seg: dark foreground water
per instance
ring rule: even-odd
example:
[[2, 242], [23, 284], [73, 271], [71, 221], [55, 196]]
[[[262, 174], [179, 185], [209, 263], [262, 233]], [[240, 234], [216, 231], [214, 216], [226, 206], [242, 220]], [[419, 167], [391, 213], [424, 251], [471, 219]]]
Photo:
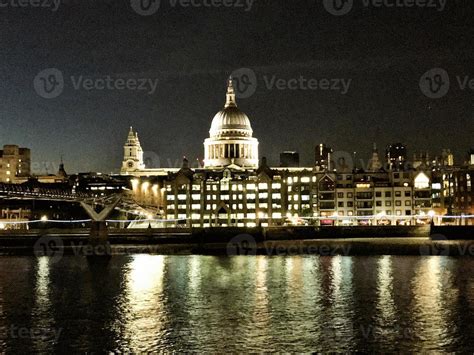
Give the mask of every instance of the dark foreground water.
[[224, 257], [134, 255], [130, 256], [114, 256], [107, 266], [91, 263], [82, 257], [65, 257], [55, 263], [47, 257], [0, 257], [0, 350], [19, 352], [129, 350], [134, 352], [160, 350], [183, 351], [327, 351], [474, 351], [474, 258], [377, 256], [371, 257], [330, 257], [308, 256], [276, 257]]

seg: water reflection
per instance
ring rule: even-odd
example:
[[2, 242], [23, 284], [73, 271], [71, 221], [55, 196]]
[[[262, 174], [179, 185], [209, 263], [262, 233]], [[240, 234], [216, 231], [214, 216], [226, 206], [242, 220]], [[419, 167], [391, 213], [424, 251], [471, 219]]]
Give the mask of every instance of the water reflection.
[[32, 312], [32, 324], [31, 328], [27, 329], [30, 336], [31, 336], [32, 346], [36, 352], [46, 352], [50, 347], [54, 345], [57, 340], [56, 334], [60, 336], [61, 329], [56, 328], [52, 310], [52, 303], [50, 297], [50, 266], [51, 258], [44, 256], [37, 258], [35, 286], [35, 300]]
[[166, 331], [167, 314], [164, 309], [164, 301], [166, 296], [163, 292], [163, 284], [166, 256], [137, 255], [132, 258], [125, 276], [126, 280], [126, 303], [127, 313], [124, 320], [125, 336], [131, 349], [139, 351], [149, 348], [150, 334], [156, 335], [157, 338]]
[[423, 258], [419, 264], [412, 282], [413, 291], [414, 295], [413, 300], [412, 327], [416, 330], [411, 332], [419, 341], [418, 343], [421, 351], [431, 351], [436, 349], [439, 345], [446, 346], [451, 341], [456, 330], [457, 325], [452, 316], [458, 296], [458, 289], [453, 285], [454, 275], [451, 274], [452, 264], [455, 260], [451, 258], [431, 257], [432, 258]]
[[266, 257], [160, 256], [137, 255], [113, 258], [107, 266], [98, 268], [89, 265], [85, 259], [66, 257], [59, 263], [51, 263], [49, 258], [28, 258], [0, 259], [0, 317], [2, 329], [9, 329], [13, 326], [65, 330], [57, 347], [52, 333], [42, 337], [23, 339], [3, 336], [0, 348], [14, 353], [55, 351], [64, 352], [152, 351], [189, 352], [255, 352], [284, 350], [289, 352], [318, 351], [402, 352], [409, 351], [468, 351], [473, 349], [474, 283], [471, 276], [474, 261], [468, 258], [383, 256], [379, 257], [320, 257], [316, 256]]
[[377, 322], [375, 326], [377, 332], [377, 336], [385, 337], [384, 342], [393, 343], [397, 341], [397, 336], [396, 332], [397, 326], [397, 321], [396, 316], [397, 312], [394, 298], [393, 281], [392, 256], [382, 256], [378, 261], [377, 290], [377, 300], [376, 309], [378, 314], [376, 318]]

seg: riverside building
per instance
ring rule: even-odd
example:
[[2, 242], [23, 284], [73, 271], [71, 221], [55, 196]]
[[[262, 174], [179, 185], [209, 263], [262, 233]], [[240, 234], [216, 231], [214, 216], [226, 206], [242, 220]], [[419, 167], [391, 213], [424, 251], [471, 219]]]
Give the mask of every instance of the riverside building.
[[4, 145], [3, 150], [0, 150], [0, 182], [5, 183], [17, 183], [19, 179], [21, 179], [30, 176], [30, 149], [26, 148], [22, 148], [16, 145]]
[[144, 166], [142, 149], [136, 132], [131, 129], [126, 143], [122, 174], [131, 178], [133, 196], [143, 205], [156, 212], [156, 216], [166, 221], [163, 225], [200, 227], [223, 226], [275, 226], [289, 224], [339, 225], [409, 225], [429, 223], [434, 213], [433, 194], [437, 193], [431, 168], [423, 164], [409, 170], [403, 169], [406, 153], [405, 147], [399, 143], [387, 149], [388, 170], [384, 169], [375, 146], [367, 171], [356, 170], [343, 172], [332, 169], [331, 149], [323, 145], [317, 147], [316, 165], [309, 167], [269, 167], [265, 158], [259, 159], [258, 141], [253, 135], [250, 119], [237, 106], [231, 78], [228, 82], [225, 107], [216, 114], [211, 123], [210, 136], [204, 142], [204, 163], [199, 168], [191, 169], [186, 158], [180, 169], [149, 169]]

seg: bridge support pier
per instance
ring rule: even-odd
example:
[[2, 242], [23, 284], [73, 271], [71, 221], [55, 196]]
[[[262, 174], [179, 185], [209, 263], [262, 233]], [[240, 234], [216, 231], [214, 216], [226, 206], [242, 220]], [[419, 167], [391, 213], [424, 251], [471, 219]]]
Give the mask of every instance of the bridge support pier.
[[110, 215], [121, 199], [119, 198], [114, 201], [106, 206], [99, 214], [94, 210], [93, 206], [86, 203], [87, 202], [81, 201], [80, 203], [92, 220], [91, 225], [88, 242], [92, 253], [92, 257], [100, 256], [111, 257], [111, 250], [110, 243], [108, 240], [108, 228], [106, 218]]

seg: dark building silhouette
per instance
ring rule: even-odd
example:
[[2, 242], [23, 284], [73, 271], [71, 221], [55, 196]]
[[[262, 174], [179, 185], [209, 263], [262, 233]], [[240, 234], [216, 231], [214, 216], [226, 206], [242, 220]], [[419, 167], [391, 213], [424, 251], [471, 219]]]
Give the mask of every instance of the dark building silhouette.
[[319, 144], [315, 149], [315, 164], [316, 168], [321, 171], [330, 170], [331, 155], [334, 151], [329, 147], [324, 144]]
[[386, 150], [386, 157], [388, 166], [390, 170], [404, 170], [405, 165], [407, 158], [407, 150], [406, 146], [401, 143], [394, 143], [396, 144], [389, 145]]
[[294, 151], [286, 151], [281, 153], [280, 154], [280, 167], [299, 167], [300, 164], [299, 153]]

